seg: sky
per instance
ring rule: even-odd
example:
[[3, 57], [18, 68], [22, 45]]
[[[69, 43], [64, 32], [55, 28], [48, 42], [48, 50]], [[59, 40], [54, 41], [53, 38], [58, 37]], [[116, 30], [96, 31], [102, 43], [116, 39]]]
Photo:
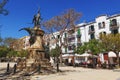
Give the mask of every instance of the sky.
[[[0, 34], [2, 38], [10, 37], [15, 38], [20, 38], [24, 36], [28, 35], [28, 33], [24, 31], [17, 31], [20, 29], [24, 27], [33, 27], [32, 20], [34, 15], [37, 14], [38, 8], [40, 8], [41, 15], [44, 21], [48, 20], [55, 16], [59, 15], [65, 11], [71, 8], [75, 9], [76, 12], [78, 12], [82, 13], [82, 15], [79, 22], [81, 22], [80, 23], [85, 21], [87, 22], [94, 21], [94, 19], [98, 16], [105, 14], [110, 15], [116, 14], [120, 14], [120, 0], [9, 0], [9, 2], [3, 7], [8, 10], [9, 10], [9, 14], [6, 16], [0, 14]], [[2, 0], [0, 0], [1, 3]]]

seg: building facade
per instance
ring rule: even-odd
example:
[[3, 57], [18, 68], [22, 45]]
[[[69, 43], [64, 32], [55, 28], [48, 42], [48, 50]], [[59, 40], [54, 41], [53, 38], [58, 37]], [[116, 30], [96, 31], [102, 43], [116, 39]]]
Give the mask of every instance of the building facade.
[[62, 39], [62, 43], [60, 43], [59, 38], [60, 37], [62, 37], [59, 34], [59, 32], [56, 32], [52, 34], [56, 37], [54, 39], [52, 35], [50, 36], [49, 37], [49, 42], [50, 40], [49, 46], [50, 44], [50, 49], [51, 49], [55, 48], [56, 44], [56, 38], [58, 39], [57, 42], [59, 45], [64, 44], [62, 47], [62, 53], [64, 54], [68, 53], [72, 53], [74, 52], [74, 48], [81, 45], [85, 42], [89, 42], [89, 40], [94, 39], [99, 39], [99, 35], [102, 34], [107, 34], [111, 33], [115, 34], [120, 33], [120, 14], [116, 14], [111, 16], [103, 15], [96, 17], [94, 21], [86, 23], [81, 23], [76, 25], [75, 29], [66, 29], [65, 33], [64, 31], [64, 36], [63, 34], [61, 41]]

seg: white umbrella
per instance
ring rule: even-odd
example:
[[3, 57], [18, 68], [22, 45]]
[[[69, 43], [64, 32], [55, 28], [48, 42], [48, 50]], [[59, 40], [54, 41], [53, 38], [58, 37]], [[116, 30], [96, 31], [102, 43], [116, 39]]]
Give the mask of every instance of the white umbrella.
[[119, 53], [119, 58], [120, 56], [120, 51]]
[[87, 61], [89, 56], [91, 56], [91, 54], [89, 54], [85, 52], [86, 53], [84, 53], [80, 56], [85, 57], [85, 61]]
[[108, 52], [108, 57], [117, 57], [115, 53], [113, 51], [109, 51], [111, 52]]
[[63, 54], [62, 57], [66, 57], [75, 56], [73, 54]]
[[85, 53], [84, 52], [81, 56], [87, 57], [91, 56], [91, 54]]
[[78, 54], [75, 54], [75, 56], [79, 56], [78, 57], [82, 55]]
[[68, 54], [63, 54], [62, 57], [66, 57], [70, 55]]

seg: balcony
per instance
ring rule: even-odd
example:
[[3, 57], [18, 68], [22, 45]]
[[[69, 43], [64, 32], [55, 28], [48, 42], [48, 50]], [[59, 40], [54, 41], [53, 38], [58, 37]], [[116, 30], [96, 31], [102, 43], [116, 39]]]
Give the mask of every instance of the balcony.
[[68, 38], [68, 43], [73, 42], [75, 42], [75, 37], [72, 37]]
[[91, 34], [95, 33], [94, 29], [89, 29], [89, 34]]
[[116, 30], [120, 27], [116, 24], [112, 25], [110, 25], [110, 30], [113, 31], [111, 30]]
[[79, 42], [78, 41], [77, 46], [81, 46], [82, 44], [83, 43]]
[[75, 36], [78, 38], [81, 38], [81, 34]]
[[75, 37], [75, 33], [73, 34], [69, 34], [68, 37], [69, 38]]

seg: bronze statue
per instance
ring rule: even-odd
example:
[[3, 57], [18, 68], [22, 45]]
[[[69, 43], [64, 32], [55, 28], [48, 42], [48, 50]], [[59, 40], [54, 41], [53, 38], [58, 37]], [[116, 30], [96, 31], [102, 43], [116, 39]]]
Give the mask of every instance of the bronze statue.
[[30, 45], [34, 44], [35, 40], [36, 40], [35, 33], [34, 29], [30, 28], [23, 28], [18, 31], [24, 30], [28, 32], [30, 36], [29, 43], [30, 41]]
[[34, 16], [32, 23], [34, 23], [34, 26], [36, 26], [40, 25], [41, 21], [40, 9], [39, 11], [38, 9], [38, 13], [35, 15]]

